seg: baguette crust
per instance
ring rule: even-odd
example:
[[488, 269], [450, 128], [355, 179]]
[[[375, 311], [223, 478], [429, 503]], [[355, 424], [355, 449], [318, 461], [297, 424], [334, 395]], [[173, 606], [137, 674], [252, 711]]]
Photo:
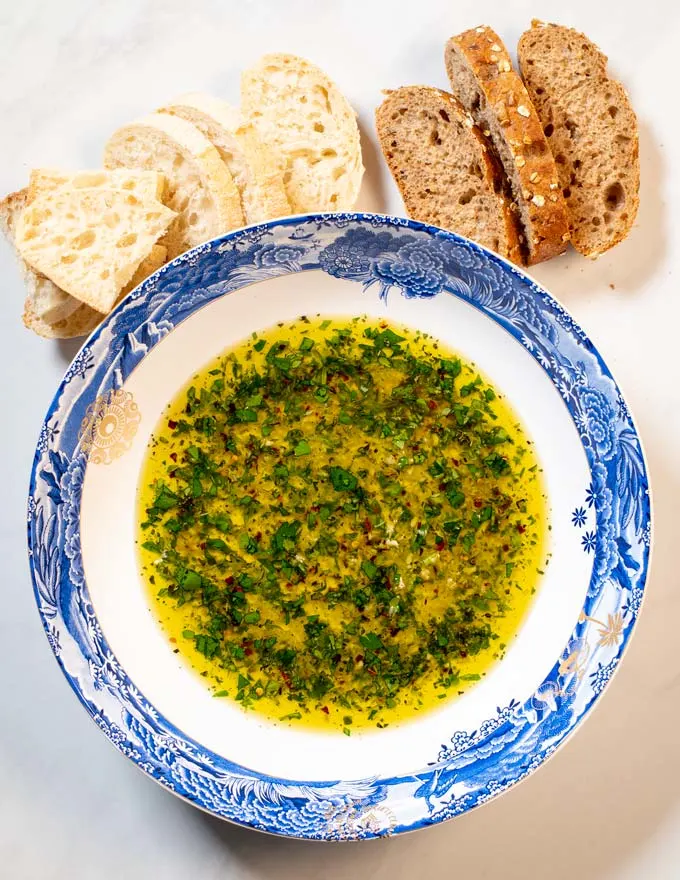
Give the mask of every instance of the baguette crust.
[[565, 202], [558, 181], [558, 172], [543, 131], [543, 127], [522, 82], [512, 66], [509, 54], [497, 34], [490, 27], [480, 26], [453, 37], [448, 42], [445, 53], [445, 63], [454, 94], [471, 114], [475, 122], [492, 143], [510, 185], [512, 195], [518, 207], [518, 214], [529, 266], [564, 253], [570, 236]]

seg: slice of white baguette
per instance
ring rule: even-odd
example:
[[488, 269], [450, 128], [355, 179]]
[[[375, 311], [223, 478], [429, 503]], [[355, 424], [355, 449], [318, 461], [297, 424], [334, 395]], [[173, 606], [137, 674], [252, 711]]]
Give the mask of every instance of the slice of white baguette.
[[[34, 271], [25, 261], [19, 257], [28, 295], [26, 300], [31, 306], [31, 310], [34, 315], [48, 323], [57, 323], [65, 320], [83, 304], [58, 288], [52, 281], [42, 274]], [[25, 208], [29, 199], [28, 187], [10, 194], [0, 202], [0, 225], [11, 245], [15, 247], [15, 232], [18, 218]]]
[[[72, 338], [88, 335], [96, 328], [103, 319], [105, 315], [70, 297], [77, 307], [68, 317], [55, 321], [49, 321], [37, 315], [29, 298], [24, 302], [23, 322], [26, 327], [44, 338], [54, 339], [63, 338]], [[140, 265], [132, 279], [120, 294], [119, 302], [148, 276], [158, 269], [166, 262], [167, 252], [163, 246], [154, 245], [150, 254]]]
[[163, 175], [155, 171], [127, 169], [95, 170], [68, 172], [56, 169], [39, 168], [31, 171], [29, 179], [29, 201], [42, 192], [68, 187], [72, 189], [95, 188], [120, 189], [142, 200], [154, 199], [163, 202], [167, 184]]
[[226, 102], [214, 97], [199, 93], [192, 93], [178, 97], [158, 111], [182, 118], [196, 126], [216, 148], [235, 181], [240, 194], [243, 214], [247, 223], [257, 223], [292, 213], [285, 189], [280, 162], [269, 146], [262, 141], [253, 125], [243, 123], [237, 110]]
[[35, 270], [47, 276], [60, 288], [100, 312], [108, 313], [116, 302], [122, 288], [129, 283], [140, 264], [176, 217], [175, 213], [156, 200], [141, 201], [124, 190], [63, 188], [40, 193], [27, 206], [18, 218], [15, 235], [17, 249], [24, 260]]
[[[24, 305], [23, 321], [26, 327], [46, 338], [72, 338], [88, 334], [104, 317], [102, 313], [81, 302], [55, 285], [49, 278], [33, 270], [17, 253], [23, 271], [27, 294]], [[0, 227], [11, 245], [15, 248], [15, 234], [18, 218], [28, 202], [28, 188], [9, 195], [0, 202]], [[132, 279], [119, 296], [119, 301], [147, 277], [161, 267], [167, 261], [167, 249], [160, 245], [154, 245], [149, 254], [140, 264]]]
[[337, 87], [318, 67], [299, 57], [283, 54], [264, 55], [253, 67], [242, 73], [241, 92], [243, 115], [255, 125], [261, 138], [280, 154], [285, 165], [284, 181], [292, 210], [297, 213], [327, 210], [350, 210], [354, 205], [358, 196], [364, 169], [362, 162], [359, 131], [354, 111]]
[[178, 214], [163, 240], [171, 259], [191, 248], [230, 230], [242, 226], [244, 222], [238, 190], [232, 176], [215, 148], [199, 129], [186, 120], [163, 113], [155, 113], [121, 128], [112, 135], [105, 147], [104, 163], [107, 168], [144, 168], [158, 171], [166, 177], [169, 188], [164, 202]]

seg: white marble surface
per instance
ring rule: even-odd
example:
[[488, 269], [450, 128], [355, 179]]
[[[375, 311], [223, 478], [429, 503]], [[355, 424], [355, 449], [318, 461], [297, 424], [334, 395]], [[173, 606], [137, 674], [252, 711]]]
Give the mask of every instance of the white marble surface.
[[594, 338], [629, 398], [646, 445], [656, 502], [656, 549], [646, 605], [627, 657], [596, 713], [553, 760], [511, 793], [471, 814], [430, 831], [383, 842], [323, 845], [277, 840], [219, 823], [164, 792], [116, 752], [84, 714], [55, 664], [35, 611], [26, 560], [24, 506], [33, 449], [43, 414], [76, 345], [46, 343], [24, 330], [20, 321], [22, 286], [8, 247], [0, 244], [0, 347], [2, 439], [0, 673], [0, 875], [7, 880], [113, 878], [311, 878], [397, 880], [418, 876], [479, 878], [663, 880], [680, 877], [680, 662], [677, 649], [680, 589], [676, 531], [680, 516], [680, 385], [678, 378], [680, 159], [676, 82], [680, 49], [680, 6], [659, 0], [573, 0], [570, 4], [521, 0], [421, 0], [417, 2], [290, 0], [192, 0], [120, 0], [116, 2], [0, 0], [0, 193], [22, 186], [33, 165], [97, 166], [105, 137], [117, 126], [185, 90], [202, 89], [236, 100], [239, 69], [264, 51], [285, 50], [304, 55], [326, 67], [361, 113], [368, 173], [361, 201], [363, 208], [400, 211], [400, 203], [376, 152], [371, 115], [382, 88], [417, 82], [445, 86], [441, 47], [451, 33], [488, 21], [512, 46], [533, 15], [565, 22], [587, 31], [610, 56], [612, 69], [628, 86], [641, 123], [642, 199], [638, 222], [629, 240], [593, 264], [573, 255], [535, 269], [535, 276], [557, 295]]

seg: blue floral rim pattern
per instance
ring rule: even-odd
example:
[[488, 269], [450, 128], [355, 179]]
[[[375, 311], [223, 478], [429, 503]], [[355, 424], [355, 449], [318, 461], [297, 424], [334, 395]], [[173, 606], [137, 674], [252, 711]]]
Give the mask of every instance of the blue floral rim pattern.
[[[67, 371], [45, 418], [35, 455], [28, 502], [28, 548], [35, 595], [47, 637], [69, 683], [96, 723], [119, 749], [159, 783], [207, 811], [240, 824], [276, 834], [323, 840], [369, 838], [431, 825], [467, 811], [520, 781], [554, 752], [593, 706], [618, 665], [640, 611], [648, 568], [651, 528], [648, 478], [640, 444], [630, 413], [609, 371], [588, 337], [553, 298], [515, 268], [460, 236], [404, 219], [364, 214], [330, 214], [288, 218], [231, 233], [184, 254], [140, 285], [87, 341]], [[546, 679], [528, 700], [510, 702], [474, 731], [456, 731], [424, 767], [401, 777], [315, 782], [272, 778], [240, 766], [192, 741], [157, 712], [134, 686], [111, 651], [94, 614], [82, 570], [79, 513], [86, 457], [77, 440], [86, 409], [97, 397], [122, 387], [133, 369], [166, 334], [203, 304], [262, 279], [314, 269], [378, 290], [381, 297], [459, 296], [510, 332], [545, 370], [572, 416], [591, 469], [591, 486], [572, 518], [574, 528], [583, 529], [582, 548], [594, 558], [588, 595], [571, 637]]]

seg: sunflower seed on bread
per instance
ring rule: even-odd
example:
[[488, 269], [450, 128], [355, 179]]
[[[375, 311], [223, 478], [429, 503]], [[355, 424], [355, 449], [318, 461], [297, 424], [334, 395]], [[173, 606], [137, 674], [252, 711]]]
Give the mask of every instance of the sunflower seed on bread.
[[520, 37], [518, 52], [521, 73], [538, 112], [557, 165], [561, 187], [568, 210], [573, 246], [584, 255], [597, 256], [620, 242], [628, 235], [637, 215], [640, 177], [638, 135], [638, 123], [627, 93], [621, 84], [606, 75], [606, 57], [585, 35], [561, 26], [534, 22], [534, 26]]
[[564, 199], [558, 184], [558, 173], [540, 121], [524, 85], [513, 67], [507, 50], [498, 35], [488, 26], [479, 26], [451, 38], [446, 45], [445, 61], [452, 92], [488, 138], [502, 166], [515, 202], [523, 250], [527, 264], [531, 265], [561, 254], [566, 248], [569, 235], [569, 227]]
[[409, 86], [390, 91], [376, 112], [376, 125], [381, 148], [394, 179], [401, 192], [408, 215], [415, 219], [457, 232], [518, 263], [521, 259], [516, 223], [511, 206], [503, 193], [501, 171], [487, 147], [484, 138], [470, 116], [450, 94], [431, 87]]

